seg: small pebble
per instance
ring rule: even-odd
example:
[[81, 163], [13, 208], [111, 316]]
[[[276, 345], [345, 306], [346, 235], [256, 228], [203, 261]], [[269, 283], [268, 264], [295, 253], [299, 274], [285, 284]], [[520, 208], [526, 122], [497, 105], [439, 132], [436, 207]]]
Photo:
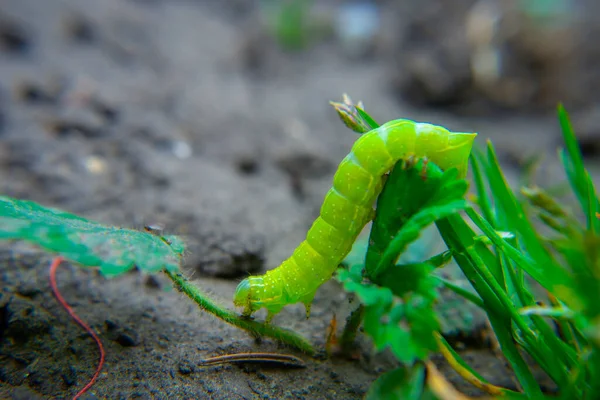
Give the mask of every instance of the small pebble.
[[124, 347], [134, 347], [140, 344], [139, 337], [137, 332], [129, 328], [125, 328], [117, 337], [115, 341]]
[[96, 156], [93, 155], [86, 158], [84, 163], [87, 171], [94, 175], [98, 175], [103, 174], [106, 170], [106, 163], [103, 157]]
[[192, 374], [190, 373], [194, 372], [194, 366], [190, 363], [187, 361], [183, 361], [179, 363], [178, 370], [180, 374], [185, 375]]
[[190, 145], [186, 142], [185, 141], [177, 140], [172, 143], [172, 147], [171, 149], [173, 153], [177, 158], [182, 160], [191, 157], [192, 153], [192, 149]]

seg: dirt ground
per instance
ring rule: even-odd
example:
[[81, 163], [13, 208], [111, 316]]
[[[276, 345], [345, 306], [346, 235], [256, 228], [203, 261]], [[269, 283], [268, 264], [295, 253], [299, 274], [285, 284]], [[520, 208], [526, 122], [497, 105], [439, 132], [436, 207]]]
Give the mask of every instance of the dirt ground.
[[[397, 61], [402, 53], [394, 41], [401, 14], [391, 2], [382, 2], [381, 32], [368, 58], [349, 57], [331, 36], [300, 52], [281, 52], [272, 39], [260, 29], [257, 3], [240, 1], [144, 0], [0, 0], [0, 194], [29, 199], [109, 224], [139, 228], [147, 224], [163, 224], [167, 232], [182, 235], [189, 244], [184, 269], [199, 285], [228, 307], [237, 282], [249, 273], [276, 267], [297, 246], [315, 217], [337, 165], [357, 137], [343, 126], [327, 102], [347, 93], [362, 102], [380, 122], [402, 117], [439, 123], [455, 130], [479, 132], [481, 144], [492, 138], [512, 180], [517, 181], [519, 163], [537, 152], [546, 152], [550, 160], [539, 175], [541, 183], [553, 182], [558, 172], [554, 156], [561, 137], [551, 109], [530, 113], [475, 107], [465, 114], [413, 103], [398, 96]], [[391, 356], [375, 354], [363, 339], [360, 360], [337, 358], [316, 361], [268, 340], [257, 343], [247, 334], [200, 311], [191, 301], [172, 289], [166, 276], [147, 277], [135, 272], [107, 281], [95, 271], [64, 263], [57, 272], [60, 291], [78, 314], [98, 332], [106, 349], [106, 364], [97, 382], [83, 399], [175, 398], [228, 399], [361, 399], [378, 374], [395, 366]], [[89, 380], [99, 358], [95, 344], [68, 316], [52, 295], [48, 281], [49, 255], [24, 244], [0, 243], [0, 398], [29, 399], [70, 398]], [[303, 307], [288, 306], [273, 322], [296, 331], [323, 347], [326, 329], [334, 312], [342, 313], [347, 299], [333, 280], [318, 290], [310, 320], [305, 320]], [[199, 360], [213, 355], [245, 351], [293, 352], [307, 361], [304, 370], [244, 366], [198, 367]], [[490, 352], [466, 348], [464, 357], [496, 384], [515, 387], [503, 362]], [[578, 107], [584, 126], [593, 126], [595, 115], [590, 107]], [[468, 393], [477, 393], [443, 366], [448, 378]], [[594, 130], [589, 129], [592, 159], [599, 149]], [[339, 1], [320, 4], [324, 13], [335, 11]]]

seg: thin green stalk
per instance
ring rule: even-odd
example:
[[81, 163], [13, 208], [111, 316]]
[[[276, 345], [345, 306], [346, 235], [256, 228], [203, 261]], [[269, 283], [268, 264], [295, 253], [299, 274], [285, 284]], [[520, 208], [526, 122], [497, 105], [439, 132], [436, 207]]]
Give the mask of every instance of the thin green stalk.
[[215, 303], [197, 287], [189, 282], [182, 274], [169, 271], [165, 271], [177, 288], [198, 304], [200, 308], [212, 314], [226, 322], [237, 327], [248, 331], [253, 335], [258, 337], [267, 336], [281, 342], [297, 348], [307, 354], [315, 356], [316, 352], [315, 348], [304, 338], [291, 331], [269, 324], [265, 324], [243, 318], [231, 311], [219, 306]]
[[494, 312], [502, 316], [503, 308], [502, 304], [498, 299], [485, 280], [482, 279], [474, 262], [467, 254], [467, 248], [475, 246], [473, 238], [474, 234], [459, 215], [452, 215], [452, 216], [438, 220], [436, 224], [445, 243], [452, 252], [457, 263], [467, 278], [478, 293], [486, 306], [485, 309], [488, 313]]
[[[499, 236], [488, 223], [484, 220], [470, 207], [466, 212], [476, 225], [489, 237], [499, 250], [504, 252], [509, 257], [514, 256], [513, 260], [521, 265], [520, 261], [525, 260], [525, 256]], [[487, 279], [493, 287], [494, 286], [498, 297], [510, 313], [512, 318], [522, 331], [523, 333], [527, 335], [533, 344], [537, 343], [535, 338], [536, 334], [533, 332], [514, 306], [512, 302], [506, 293], [497, 283], [489, 272], [484, 267], [481, 272], [488, 275]], [[576, 353], [571, 349], [558, 339], [540, 324], [535, 325], [543, 333], [547, 334], [542, 336], [550, 343], [546, 343], [553, 347], [553, 357], [559, 357], [564, 365], [571, 367], [576, 361]]]
[[[535, 340], [535, 335], [531, 328], [527, 323], [524, 318], [520, 315], [510, 299], [504, 290], [492, 275], [488, 269], [484, 267], [485, 268], [478, 268], [478, 271], [481, 276], [487, 283], [492, 291], [503, 306], [504, 311], [502, 315], [509, 317], [514, 321], [521, 331], [523, 335], [528, 337], [533, 340]], [[476, 261], [475, 265], [482, 265], [479, 255], [471, 249], [467, 249], [468, 256]]]
[[474, 181], [478, 197], [478, 203], [483, 214], [488, 221], [493, 222], [496, 220], [492, 207], [492, 202], [485, 186], [483, 176], [481, 169], [481, 164], [484, 163], [483, 156], [479, 151], [475, 150], [471, 154], [470, 158], [473, 175], [473, 181]]
[[[551, 377], [556, 382], [560, 385], [569, 377], [567, 371], [572, 368], [577, 364], [577, 354], [575, 350], [557, 336], [546, 320], [537, 315], [530, 315], [529, 317], [533, 325], [537, 330], [539, 337], [538, 345], [540, 355], [543, 359], [536, 359], [538, 362]], [[521, 303], [518, 307], [529, 307], [537, 305], [533, 296], [524, 286], [524, 281], [519, 281], [511, 262], [504, 253], [502, 256], [503, 263], [511, 280], [515, 283], [517, 295]], [[560, 363], [555, 363], [557, 356], [561, 359]], [[559, 322], [559, 319], [554, 320]]]
[[362, 321], [364, 313], [364, 307], [361, 303], [356, 309], [352, 311], [348, 317], [340, 340], [340, 344], [342, 349], [345, 353], [349, 351], [354, 345], [358, 330]]
[[541, 396], [541, 391], [536, 381], [515, 345], [510, 330], [510, 321], [513, 316], [521, 323], [516, 323], [521, 329], [525, 338], [532, 340], [530, 329], [512, 305], [496, 279], [488, 268], [493, 266], [484, 263], [476, 248], [476, 243], [473, 238], [474, 233], [459, 215], [453, 215], [436, 222], [444, 240], [452, 251], [456, 261], [481, 297], [486, 305], [486, 310], [494, 331], [498, 339], [504, 354], [514, 369], [516, 374], [527, 393]]
[[507, 327], [510, 327], [510, 321], [503, 317], [500, 318], [492, 314], [488, 314], [492, 328], [495, 333], [503, 353], [506, 358], [510, 363], [514, 371], [517, 378], [522, 386], [524, 391], [530, 398], [535, 399], [544, 398], [539, 384], [533, 375], [527, 364], [521, 355], [514, 341], [513, 336]]
[[434, 276], [434, 278], [441, 282], [444, 286], [458, 295], [464, 298], [480, 308], [484, 310], [486, 309], [485, 303], [476, 295], [450, 281], [438, 276]]

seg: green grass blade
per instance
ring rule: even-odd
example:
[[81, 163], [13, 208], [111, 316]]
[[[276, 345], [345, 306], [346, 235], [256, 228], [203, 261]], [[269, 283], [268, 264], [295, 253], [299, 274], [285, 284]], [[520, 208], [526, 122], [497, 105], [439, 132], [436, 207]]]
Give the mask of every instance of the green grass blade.
[[562, 280], [565, 276], [564, 271], [556, 262], [542, 242], [531, 223], [527, 218], [521, 206], [512, 191], [509, 187], [499, 165], [493, 146], [488, 142], [488, 153], [489, 163], [486, 171], [494, 197], [498, 207], [501, 211], [506, 229], [516, 234], [521, 245], [520, 249], [507, 253], [512, 259], [515, 255], [523, 260], [528, 259], [523, 255], [525, 251], [534, 263], [528, 262], [530, 269], [527, 273], [534, 272], [532, 276], [551, 292], [556, 285], [562, 284]]
[[552, 291], [557, 286], [569, 281], [570, 279], [563, 269], [554, 265], [543, 264], [526, 256], [520, 251], [512, 246], [494, 230], [492, 226], [480, 216], [471, 208], [466, 210], [471, 219], [487, 236], [493, 243], [497, 247], [517, 263], [529, 274], [547, 289]]
[[510, 326], [510, 321], [490, 315], [490, 323], [495, 333], [501, 348], [504, 355], [511, 365], [519, 382], [529, 397], [533, 399], [544, 398], [540, 387], [529, 367], [521, 355], [515, 343], [511, 332], [506, 328]]
[[562, 131], [566, 149], [561, 156], [568, 178], [575, 193], [586, 216], [588, 229], [594, 232], [600, 232], [600, 220], [596, 217], [596, 213], [600, 211], [600, 207], [594, 186], [587, 171], [584, 169], [583, 158], [574, 131], [565, 108], [561, 103], [558, 107], [558, 116]]
[[[481, 268], [488, 268], [492, 271], [500, 269], [495, 256], [491, 252], [482, 242], [476, 239], [477, 235], [458, 214], [450, 217], [437, 221], [436, 224], [444, 240], [451, 251], [455, 260], [467, 278], [486, 305], [486, 311], [496, 313], [500, 315], [504, 314], [504, 307], [488, 283], [483, 278], [479, 271]], [[475, 251], [479, 256], [478, 260], [474, 260], [469, 254]]]
[[370, 129], [370, 130], [378, 128], [380, 125], [365, 111], [361, 108], [356, 108], [357, 113], [367, 125]]
[[440, 277], [434, 277], [442, 283], [445, 287], [479, 307], [485, 310], [485, 303], [481, 299], [481, 298], [469, 291], [457, 285], [452, 282], [447, 280]]
[[484, 162], [483, 157], [478, 149], [475, 149], [471, 154], [470, 158], [475, 186], [478, 198], [477, 202], [485, 218], [495, 226], [495, 217], [491, 199], [484, 183], [482, 171], [482, 165]]

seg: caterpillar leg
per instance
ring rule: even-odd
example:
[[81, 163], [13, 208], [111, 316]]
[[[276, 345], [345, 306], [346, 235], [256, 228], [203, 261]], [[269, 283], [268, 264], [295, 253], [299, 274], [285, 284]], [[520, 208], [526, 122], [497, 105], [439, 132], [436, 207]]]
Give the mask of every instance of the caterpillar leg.
[[265, 307], [267, 308], [267, 316], [265, 320], [266, 325], [267, 324], [271, 323], [272, 320], [274, 316], [280, 312], [284, 306], [282, 304], [281, 306], [273, 307], [274, 306], [269, 307]]
[[426, 157], [423, 157], [423, 164], [421, 170], [421, 178], [424, 182], [427, 178], [427, 169], [429, 161], [430, 160]]
[[316, 293], [316, 291], [311, 294], [304, 296], [300, 301], [304, 304], [306, 312], [306, 316], [307, 320], [310, 317], [311, 307], [313, 301]]

